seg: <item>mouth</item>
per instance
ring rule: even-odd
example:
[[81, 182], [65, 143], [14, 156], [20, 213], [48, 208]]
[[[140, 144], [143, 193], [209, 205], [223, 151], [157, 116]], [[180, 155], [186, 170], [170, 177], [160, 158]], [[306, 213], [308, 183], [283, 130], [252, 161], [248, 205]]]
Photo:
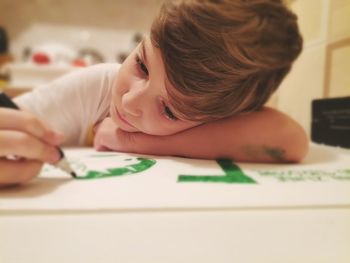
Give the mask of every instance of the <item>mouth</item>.
[[115, 107], [115, 111], [118, 118], [124, 123], [130, 127], [135, 128], [134, 126], [127, 121], [117, 109], [117, 107]]

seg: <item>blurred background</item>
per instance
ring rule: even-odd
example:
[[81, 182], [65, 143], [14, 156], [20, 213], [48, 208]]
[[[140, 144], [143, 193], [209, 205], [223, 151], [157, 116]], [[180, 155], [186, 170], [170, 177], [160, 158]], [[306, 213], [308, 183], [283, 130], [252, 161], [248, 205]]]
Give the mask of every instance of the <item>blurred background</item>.
[[[1, 28], [0, 37], [0, 88], [14, 95], [35, 87], [41, 83], [49, 80], [76, 68], [100, 62], [122, 62], [125, 57], [137, 44], [143, 34], [147, 34], [153, 18], [161, 4], [162, 0], [130, 0], [126, 1], [116, 0], [0, 0], [0, 24]], [[304, 49], [294, 66], [292, 71], [284, 81], [276, 94], [271, 99], [269, 104], [294, 117], [306, 130], [310, 135], [311, 115], [311, 103], [313, 99], [331, 97], [350, 96], [350, 0], [285, 0], [291, 9], [295, 11], [299, 18], [299, 23], [304, 39]]]

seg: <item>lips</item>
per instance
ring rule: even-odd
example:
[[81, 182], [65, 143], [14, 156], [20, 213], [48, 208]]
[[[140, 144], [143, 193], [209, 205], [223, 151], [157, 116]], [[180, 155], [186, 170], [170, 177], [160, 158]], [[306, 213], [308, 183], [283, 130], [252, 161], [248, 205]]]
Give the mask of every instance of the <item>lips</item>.
[[128, 122], [119, 112], [115, 106], [115, 110], [116, 114], [120, 120], [129, 126], [133, 128], [136, 128]]

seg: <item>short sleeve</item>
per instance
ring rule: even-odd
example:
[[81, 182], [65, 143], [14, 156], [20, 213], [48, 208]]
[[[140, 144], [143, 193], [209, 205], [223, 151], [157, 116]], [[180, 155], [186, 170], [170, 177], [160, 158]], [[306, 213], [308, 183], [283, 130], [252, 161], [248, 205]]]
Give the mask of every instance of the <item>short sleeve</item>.
[[15, 98], [15, 101], [20, 108], [31, 112], [47, 123], [53, 128], [65, 134], [64, 145], [83, 145], [89, 129], [92, 126], [97, 122], [108, 115], [109, 102], [111, 90], [120, 66], [119, 64], [106, 63], [92, 66], [74, 71], [63, 76], [57, 79], [52, 82], [37, 88], [32, 91]]

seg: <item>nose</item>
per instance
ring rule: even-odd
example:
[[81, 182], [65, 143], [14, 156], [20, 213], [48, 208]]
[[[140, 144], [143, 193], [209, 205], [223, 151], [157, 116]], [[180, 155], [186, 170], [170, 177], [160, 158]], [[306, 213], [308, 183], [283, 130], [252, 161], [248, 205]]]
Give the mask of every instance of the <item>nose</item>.
[[139, 117], [143, 114], [143, 110], [142, 110], [145, 97], [145, 87], [143, 87], [137, 86], [139, 87], [134, 87], [130, 89], [122, 96], [122, 100], [121, 101], [124, 112], [135, 117]]

